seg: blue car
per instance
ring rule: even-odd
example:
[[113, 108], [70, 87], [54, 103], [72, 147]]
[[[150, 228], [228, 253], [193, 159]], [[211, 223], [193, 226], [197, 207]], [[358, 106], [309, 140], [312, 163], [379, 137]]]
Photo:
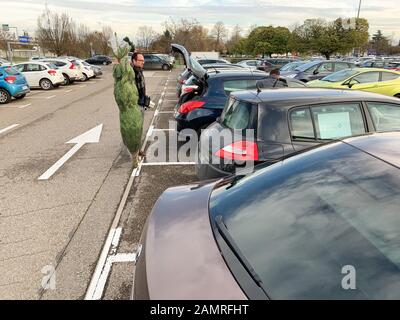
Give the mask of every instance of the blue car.
[[19, 72], [15, 69], [9, 66], [5, 67], [0, 67], [0, 104], [4, 104], [9, 103], [12, 97], [17, 99], [21, 99], [25, 97], [28, 92], [29, 94], [30, 89], [25, 77]]

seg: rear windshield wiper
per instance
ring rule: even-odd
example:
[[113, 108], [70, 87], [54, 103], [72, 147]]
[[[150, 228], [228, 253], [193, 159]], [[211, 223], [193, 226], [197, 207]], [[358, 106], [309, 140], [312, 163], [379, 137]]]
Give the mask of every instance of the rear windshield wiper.
[[220, 234], [226, 243], [249, 274], [255, 282], [261, 289], [269, 300], [271, 300], [267, 293], [264, 287], [261, 279], [241, 251], [231, 236], [225, 224], [221, 215], [217, 215], [215, 219], [216, 226]]

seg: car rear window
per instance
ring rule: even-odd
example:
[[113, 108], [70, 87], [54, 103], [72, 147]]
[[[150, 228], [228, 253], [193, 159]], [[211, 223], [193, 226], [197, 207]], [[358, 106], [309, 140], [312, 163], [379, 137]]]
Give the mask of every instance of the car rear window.
[[[310, 152], [276, 165], [258, 170], [254, 173], [220, 185], [213, 191], [210, 201], [210, 217], [213, 224], [217, 216], [221, 216], [232, 238], [244, 256], [260, 278], [269, 298], [275, 299], [400, 299], [400, 217], [398, 209], [400, 205], [400, 177], [398, 169], [344, 143], [325, 146], [323, 152]], [[355, 286], [349, 291], [349, 269], [354, 270]], [[228, 262], [231, 269], [239, 261]], [[245, 278], [235, 274], [240, 281]]]
[[46, 66], [52, 69], [58, 69], [58, 68], [55, 64], [51, 63], [45, 64], [48, 65]]
[[9, 75], [19, 75], [20, 73], [15, 68], [9, 67], [3, 67], [3, 69], [5, 72], [6, 73]]
[[227, 104], [222, 115], [222, 124], [227, 127], [233, 130], [239, 130], [254, 129], [255, 131], [257, 120], [257, 105], [252, 104], [247, 102], [240, 101], [232, 98], [227, 102]]

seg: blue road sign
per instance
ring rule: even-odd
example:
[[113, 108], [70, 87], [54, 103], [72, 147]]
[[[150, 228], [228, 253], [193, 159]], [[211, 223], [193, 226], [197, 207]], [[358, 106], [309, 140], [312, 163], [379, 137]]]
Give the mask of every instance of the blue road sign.
[[19, 42], [24, 43], [29, 43], [30, 41], [29, 37], [27, 36], [19, 36]]

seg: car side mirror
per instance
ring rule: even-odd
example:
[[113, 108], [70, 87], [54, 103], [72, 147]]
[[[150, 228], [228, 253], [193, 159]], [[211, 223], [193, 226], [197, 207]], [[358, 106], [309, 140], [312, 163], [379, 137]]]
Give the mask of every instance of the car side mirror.
[[346, 85], [351, 89], [356, 83], [357, 85], [357, 82], [352, 80], [351, 80], [346, 83], [344, 84]]
[[221, 123], [221, 117], [218, 117], [216, 120], [217, 123]]
[[315, 75], [319, 74], [319, 71], [318, 70], [314, 70], [313, 74]]

